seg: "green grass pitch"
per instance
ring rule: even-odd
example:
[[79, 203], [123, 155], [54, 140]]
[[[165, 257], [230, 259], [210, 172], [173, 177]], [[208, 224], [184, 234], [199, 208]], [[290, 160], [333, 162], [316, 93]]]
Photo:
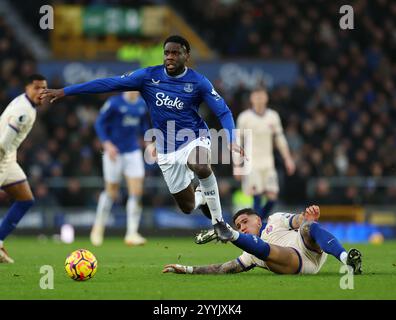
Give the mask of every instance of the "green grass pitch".
[[[148, 244], [143, 247], [128, 247], [123, 244], [122, 238], [106, 238], [103, 246], [98, 248], [92, 246], [86, 238], [80, 238], [72, 244], [57, 243], [51, 240], [43, 242], [31, 237], [14, 237], [9, 238], [6, 243], [9, 253], [16, 260], [15, 264], [0, 264], [0, 299], [131, 299], [135, 300], [186, 299], [229, 299], [234, 300], [255, 299], [396, 299], [396, 242], [386, 242], [380, 245], [358, 244], [354, 246], [363, 252], [363, 275], [354, 277], [354, 290], [342, 290], [339, 285], [341, 276], [339, 272], [340, 263], [330, 256], [320, 273], [316, 275], [290, 276], [276, 275], [259, 268], [245, 273], [230, 275], [191, 275], [161, 274], [162, 267], [168, 263], [178, 263], [190, 265], [199, 265], [224, 262], [236, 258], [241, 251], [230, 244], [212, 243], [200, 246], [193, 243], [193, 238], [149, 238]], [[67, 277], [63, 267], [66, 256], [72, 251], [79, 248], [85, 248], [92, 251], [98, 259], [98, 271], [94, 278], [85, 282], [76, 282]], [[39, 285], [42, 275], [39, 268], [43, 265], [51, 265], [54, 269], [54, 289], [42, 290]]]

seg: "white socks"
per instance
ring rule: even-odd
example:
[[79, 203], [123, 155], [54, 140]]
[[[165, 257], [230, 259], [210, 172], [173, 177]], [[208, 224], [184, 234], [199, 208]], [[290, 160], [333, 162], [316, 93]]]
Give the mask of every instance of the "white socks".
[[102, 226], [104, 227], [106, 223], [112, 207], [113, 203], [113, 201], [111, 197], [104, 191], [100, 194], [96, 213], [95, 225], [98, 226]]
[[133, 196], [129, 196], [126, 207], [127, 217], [127, 235], [137, 234], [142, 212], [142, 209], [139, 203], [140, 199], [140, 197]]
[[202, 190], [202, 192], [211, 213], [212, 219], [212, 224], [216, 224], [219, 221], [223, 220], [218, 188], [217, 181], [212, 171], [210, 176], [204, 179], [199, 179]]
[[[142, 209], [139, 203], [140, 197], [129, 196], [126, 206], [127, 220], [127, 234], [133, 234], [137, 233], [141, 217]], [[104, 191], [100, 195], [97, 208], [95, 223], [96, 226], [100, 226], [105, 227], [107, 221], [113, 204], [112, 198]]]
[[232, 232], [233, 236], [232, 235], [232, 240], [230, 241], [234, 241], [238, 239], [239, 237], [239, 232], [234, 229], [227, 223], [226, 224], [227, 228]]
[[347, 263], [347, 256], [348, 256], [347, 252], [344, 251], [341, 253], [339, 258], [342, 263], [345, 264]]
[[205, 204], [206, 202], [206, 200], [203, 195], [203, 191], [196, 191], [195, 194], [195, 205], [194, 209], [196, 209], [201, 205]]

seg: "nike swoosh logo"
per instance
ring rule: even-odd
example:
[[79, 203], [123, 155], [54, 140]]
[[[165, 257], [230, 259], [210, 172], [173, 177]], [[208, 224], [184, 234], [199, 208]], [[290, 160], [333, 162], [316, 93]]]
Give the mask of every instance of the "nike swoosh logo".
[[159, 84], [160, 82], [160, 80], [156, 80], [152, 79], [152, 83], [155, 84]]
[[328, 242], [329, 245], [331, 241], [332, 242], [334, 239], [334, 238], [332, 239], [329, 241]]

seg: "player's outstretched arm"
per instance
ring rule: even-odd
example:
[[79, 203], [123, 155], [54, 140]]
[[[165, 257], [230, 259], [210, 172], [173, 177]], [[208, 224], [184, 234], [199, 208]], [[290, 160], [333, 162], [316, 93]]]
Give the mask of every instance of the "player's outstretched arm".
[[245, 271], [240, 264], [236, 260], [232, 260], [221, 264], [215, 264], [203, 266], [185, 266], [177, 264], [172, 264], [166, 265], [162, 271], [164, 273], [192, 274], [216, 274], [239, 273]]
[[139, 70], [120, 76], [105, 78], [98, 79], [79, 84], [71, 85], [61, 89], [45, 89], [41, 95], [40, 94], [40, 99], [49, 99], [51, 103], [58, 99], [68, 95], [89, 94], [104, 93], [116, 91], [125, 91], [140, 90], [145, 73], [145, 69], [139, 69]]

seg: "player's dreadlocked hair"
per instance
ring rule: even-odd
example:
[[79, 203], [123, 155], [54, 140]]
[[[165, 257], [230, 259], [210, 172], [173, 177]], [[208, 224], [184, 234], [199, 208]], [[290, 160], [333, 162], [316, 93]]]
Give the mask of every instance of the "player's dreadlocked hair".
[[251, 215], [255, 215], [259, 216], [259, 215], [256, 211], [251, 208], [246, 208], [242, 209], [235, 213], [235, 215], [233, 217], [233, 222], [235, 225], [235, 221], [240, 215], [244, 214]]
[[172, 42], [180, 44], [181, 46], [185, 48], [186, 52], [189, 53], [190, 51], [190, 45], [188, 41], [184, 38], [178, 35], [171, 35], [173, 36], [169, 36], [164, 42], [163, 46], [165, 47], [165, 46], [168, 42]]

